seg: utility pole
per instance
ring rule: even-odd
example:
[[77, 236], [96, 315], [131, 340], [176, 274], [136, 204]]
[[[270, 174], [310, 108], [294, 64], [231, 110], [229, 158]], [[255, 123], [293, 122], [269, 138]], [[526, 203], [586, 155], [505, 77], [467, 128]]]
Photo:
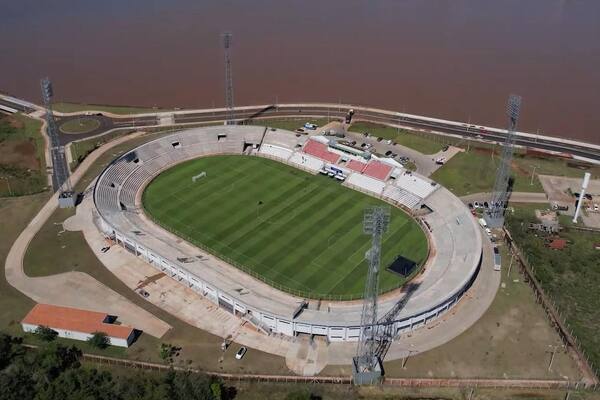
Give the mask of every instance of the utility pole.
[[534, 185], [533, 184], [534, 177], [536, 168], [538, 168], [538, 166], [534, 165], [532, 165], [533, 168], [531, 176], [530, 186]]

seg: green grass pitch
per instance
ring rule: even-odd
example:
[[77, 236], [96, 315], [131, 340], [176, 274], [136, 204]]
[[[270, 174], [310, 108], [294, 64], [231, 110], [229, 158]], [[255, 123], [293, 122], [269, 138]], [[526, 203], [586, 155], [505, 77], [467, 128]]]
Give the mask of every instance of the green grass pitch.
[[[370, 237], [362, 232], [363, 211], [367, 206], [386, 204], [379, 200], [342, 186], [337, 181], [325, 176], [315, 176], [275, 161], [256, 157], [240, 156], [213, 156], [188, 161], [171, 168], [157, 176], [147, 187], [143, 196], [143, 204], [146, 211], [154, 220], [174, 233], [276, 287], [294, 294], [314, 298], [349, 299], [362, 297], [367, 269], [364, 255], [370, 244]], [[401, 210], [391, 207], [391, 220], [389, 228], [383, 239], [380, 291], [384, 292], [401, 286], [406, 278], [384, 269], [399, 255], [414, 261], [421, 267], [428, 254], [426, 237], [417, 223]], [[206, 175], [193, 183], [192, 177], [206, 171]]]

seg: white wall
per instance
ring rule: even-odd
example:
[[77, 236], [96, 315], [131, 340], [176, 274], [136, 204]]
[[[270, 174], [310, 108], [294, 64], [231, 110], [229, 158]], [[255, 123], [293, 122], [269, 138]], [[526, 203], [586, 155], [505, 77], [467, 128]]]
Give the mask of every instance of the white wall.
[[[94, 335], [91, 334], [74, 331], [59, 329], [53, 327], [49, 327], [57, 332], [59, 337], [64, 338], [83, 341], [86, 341]], [[133, 331], [129, 338], [125, 339], [113, 337], [109, 336], [110, 342], [111, 345], [121, 347], [129, 347], [134, 335]], [[34, 325], [22, 323], [22, 327], [24, 331], [30, 333], [34, 333], [38, 327], [38, 325]]]

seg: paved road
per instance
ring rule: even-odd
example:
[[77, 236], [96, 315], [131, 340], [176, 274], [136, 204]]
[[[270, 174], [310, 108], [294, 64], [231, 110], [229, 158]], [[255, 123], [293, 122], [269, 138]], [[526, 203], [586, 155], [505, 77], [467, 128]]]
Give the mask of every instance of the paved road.
[[[89, 275], [81, 272], [69, 272], [43, 277], [30, 278], [26, 275], [23, 268], [23, 262], [25, 254], [30, 243], [38, 232], [58, 207], [58, 195], [54, 194], [18, 237], [11, 247], [5, 262], [5, 273], [8, 283], [27, 296], [37, 302], [70, 307], [77, 307], [117, 315], [123, 323], [144, 331], [156, 337], [161, 337], [170, 329], [169, 325], [99, 282]], [[90, 155], [80, 166], [71, 177], [73, 185], [79, 180], [96, 159], [106, 151], [132, 137], [128, 136], [109, 143]]]
[[[504, 142], [506, 135], [505, 131], [494, 128], [431, 118], [379, 109], [337, 104], [321, 104], [307, 103], [305, 104], [287, 104], [238, 107], [234, 110], [234, 116], [240, 123], [248, 123], [256, 119], [310, 116], [343, 119], [348, 109], [353, 108], [355, 111], [354, 120], [359, 120], [379, 123], [391, 126], [399, 126], [445, 134], [449, 134], [478, 141]], [[173, 124], [190, 124], [223, 120], [226, 114], [226, 109], [211, 109], [162, 112], [130, 115], [119, 115], [103, 112], [102, 116], [112, 121], [112, 128], [107, 125], [107, 129], [157, 126], [161, 123], [159, 117], [169, 115]], [[569, 154], [600, 162], [600, 146], [562, 139], [523, 133], [519, 133], [515, 142], [518, 145], [535, 149]], [[11, 107], [16, 108], [24, 106], [2, 96], [0, 101]], [[77, 118], [77, 114], [62, 114], [62, 121]], [[69, 135], [63, 139], [65, 143], [82, 138]], [[24, 108], [33, 110], [40, 107], [32, 104]]]
[[[510, 198], [510, 202], [515, 203], [549, 203], [548, 197], [546, 193], [515, 192], [512, 192]], [[477, 193], [463, 196], [462, 195], [461, 199], [465, 204], [472, 203], [476, 201], [481, 202], [489, 201], [492, 195], [491, 193]]]

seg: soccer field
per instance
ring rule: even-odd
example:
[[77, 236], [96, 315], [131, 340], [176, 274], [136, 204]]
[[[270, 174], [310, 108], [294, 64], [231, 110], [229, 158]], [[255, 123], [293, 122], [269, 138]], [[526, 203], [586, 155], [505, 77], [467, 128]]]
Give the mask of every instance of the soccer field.
[[[364, 254], [370, 245], [370, 237], [362, 232], [363, 209], [371, 205], [385, 205], [382, 201], [344, 187], [329, 177], [315, 176], [275, 161], [250, 156], [213, 156], [187, 161], [163, 172], [150, 183], [143, 194], [143, 204], [146, 212], [157, 222], [174, 233], [226, 260], [273, 286], [297, 295], [314, 298], [348, 299], [362, 297], [367, 270]], [[399, 209], [391, 207], [391, 219], [389, 229], [383, 238], [382, 269], [380, 276], [380, 291], [384, 292], [402, 285], [408, 278], [385, 269], [401, 256], [418, 264], [416, 271], [423, 265], [428, 253], [426, 236], [415, 221]], [[203, 173], [207, 175], [192, 182], [192, 177]]]

